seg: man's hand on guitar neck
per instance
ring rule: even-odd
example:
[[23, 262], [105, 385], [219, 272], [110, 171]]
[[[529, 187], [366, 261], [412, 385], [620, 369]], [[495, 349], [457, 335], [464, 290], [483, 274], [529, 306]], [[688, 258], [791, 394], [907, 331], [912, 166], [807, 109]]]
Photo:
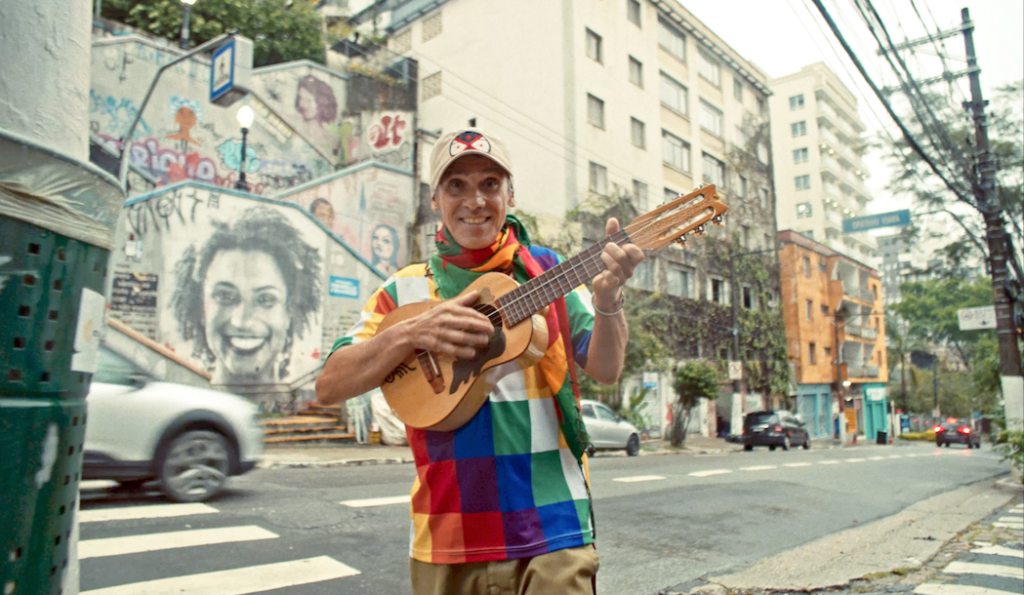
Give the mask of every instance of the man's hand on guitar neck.
[[[601, 258], [607, 269], [594, 278], [593, 284], [594, 296], [594, 305], [599, 309], [606, 312], [617, 309], [620, 300], [622, 288], [633, 274], [636, 267], [645, 257], [643, 250], [634, 244], [618, 245], [610, 241], [604, 248]], [[620, 228], [619, 222], [614, 218], [610, 218], [606, 223], [606, 235], [610, 236], [618, 232]]]

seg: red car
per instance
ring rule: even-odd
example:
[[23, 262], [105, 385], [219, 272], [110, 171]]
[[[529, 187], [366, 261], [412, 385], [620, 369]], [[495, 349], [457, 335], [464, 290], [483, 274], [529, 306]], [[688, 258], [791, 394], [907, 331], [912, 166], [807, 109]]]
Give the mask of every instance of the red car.
[[954, 418], [949, 418], [944, 422], [937, 425], [933, 428], [935, 432], [936, 445], [940, 447], [944, 445], [948, 448], [951, 443], [966, 444], [967, 448], [981, 448], [981, 439], [980, 434], [974, 431], [968, 421]]

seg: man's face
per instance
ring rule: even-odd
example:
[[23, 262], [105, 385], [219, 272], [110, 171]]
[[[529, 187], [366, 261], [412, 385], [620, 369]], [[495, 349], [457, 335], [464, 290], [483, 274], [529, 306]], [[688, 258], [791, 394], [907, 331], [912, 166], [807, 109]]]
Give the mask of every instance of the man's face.
[[231, 375], [237, 377], [263, 376], [270, 373], [275, 356], [281, 353], [285, 345], [289, 324], [287, 309], [287, 286], [274, 258], [263, 252], [228, 250], [216, 254], [210, 264], [203, 283], [205, 330], [207, 343], [220, 365]]
[[470, 250], [486, 248], [494, 242], [505, 222], [506, 212], [509, 207], [514, 207], [514, 194], [509, 191], [507, 174], [503, 168], [490, 159], [481, 155], [468, 155], [453, 162], [444, 173], [432, 200], [432, 209], [441, 211], [444, 224], [459, 245]]

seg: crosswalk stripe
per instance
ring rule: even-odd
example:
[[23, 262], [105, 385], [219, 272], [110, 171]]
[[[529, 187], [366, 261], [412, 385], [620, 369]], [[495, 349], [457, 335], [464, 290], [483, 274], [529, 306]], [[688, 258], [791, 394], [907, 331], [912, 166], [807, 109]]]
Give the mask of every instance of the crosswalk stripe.
[[361, 572], [327, 556], [220, 571], [160, 579], [86, 591], [80, 595], [179, 595], [185, 593], [192, 595], [244, 595], [357, 575]]
[[189, 504], [168, 504], [95, 509], [79, 511], [78, 516], [80, 523], [112, 521], [117, 520], [133, 520], [159, 518], [166, 518], [204, 514], [219, 513], [217, 509], [202, 503], [191, 503]]
[[276, 534], [256, 526], [231, 527], [158, 533], [88, 540], [79, 543], [79, 558], [84, 559], [114, 556], [214, 544], [261, 540], [278, 538]]
[[733, 472], [731, 470], [721, 469], [711, 470], [700, 471], [687, 474], [693, 477], [705, 477], [717, 475], [727, 474], [731, 474]]
[[819, 461], [818, 464], [826, 465], [830, 465], [839, 464], [842, 462], [838, 460], [825, 460], [823, 461]]
[[748, 471], [756, 471], [777, 469], [777, 466], [771, 465], [762, 465], [758, 466], [743, 467], [739, 470]]
[[954, 561], [941, 571], [950, 574], [965, 574], [982, 575], [1024, 579], [1024, 567], [1015, 567], [992, 564]]
[[1001, 546], [988, 546], [970, 550], [971, 553], [995, 555], [1018, 558], [1024, 558], [1024, 550], [1020, 550]]
[[1010, 522], [998, 521], [993, 523], [993, 527], [1003, 528], [1020, 529], [1024, 529], [1024, 522]]
[[997, 519], [1001, 522], [1014, 523], [1020, 523], [1024, 522], [1024, 519], [1011, 516], [1004, 516]]
[[664, 476], [650, 475], [648, 476], [634, 476], [630, 477], [614, 478], [613, 481], [628, 483], [637, 482], [653, 481], [666, 479]]
[[913, 593], [921, 595], [1019, 595], [1019, 594], [997, 589], [965, 585], [940, 583], [923, 583], [915, 588]]
[[1010, 512], [1017, 512], [1024, 513], [1024, 505], [1017, 505], [1010, 509]]
[[812, 466], [812, 463], [804, 462], [800, 462], [802, 463], [791, 463], [783, 464], [783, 467], [803, 467]]
[[408, 503], [412, 500], [410, 495], [376, 498], [349, 500], [340, 502], [342, 505], [359, 508]]

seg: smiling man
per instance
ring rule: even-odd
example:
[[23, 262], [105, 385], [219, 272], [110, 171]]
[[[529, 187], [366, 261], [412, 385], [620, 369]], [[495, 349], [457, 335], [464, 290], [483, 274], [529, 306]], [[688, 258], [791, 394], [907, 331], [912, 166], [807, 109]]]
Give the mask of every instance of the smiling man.
[[[593, 295], [583, 287], [554, 302], [545, 314], [549, 333], [548, 350], [535, 366], [516, 365], [496, 383], [485, 404], [467, 424], [451, 432], [406, 428], [418, 474], [412, 489], [410, 567], [414, 595], [470, 594], [491, 595], [592, 594], [598, 565], [591, 513], [591, 502], [583, 468], [587, 438], [574, 388], [577, 364], [599, 382], [614, 383], [621, 372], [628, 331], [622, 311], [622, 288], [644, 256], [638, 246], [609, 243], [600, 256], [607, 269], [593, 280]], [[562, 261], [552, 250], [532, 245], [524, 227], [507, 211], [515, 205], [511, 156], [500, 139], [476, 129], [461, 129], [441, 137], [432, 152], [432, 208], [441, 212], [443, 224], [436, 237], [438, 253], [428, 262], [401, 269], [369, 298], [359, 323], [336, 343], [316, 384], [317, 399], [324, 404], [340, 402], [379, 387], [387, 375], [417, 349], [474, 360], [496, 330], [486, 317], [470, 307], [478, 298], [477, 292], [459, 295], [474, 279], [487, 272], [504, 273], [523, 283]], [[401, 305], [425, 301], [443, 302], [423, 314], [377, 332], [383, 317]], [[610, 218], [605, 227], [609, 235], [619, 230], [619, 222]]]

